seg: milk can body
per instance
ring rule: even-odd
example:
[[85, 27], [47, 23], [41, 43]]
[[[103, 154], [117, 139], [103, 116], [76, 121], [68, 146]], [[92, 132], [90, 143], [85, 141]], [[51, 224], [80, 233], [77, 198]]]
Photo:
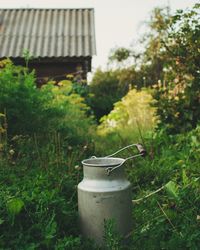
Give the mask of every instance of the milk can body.
[[130, 182], [126, 179], [123, 166], [118, 168], [109, 175], [106, 174], [106, 167], [114, 167], [122, 163], [124, 160], [120, 158], [109, 158], [109, 160], [105, 158], [99, 158], [97, 159], [89, 159], [83, 161], [83, 168], [84, 176], [83, 181], [79, 183], [78, 188], [78, 200], [79, 216], [81, 231], [83, 235], [88, 238], [94, 239], [98, 244], [102, 244], [104, 241], [104, 233], [105, 221], [108, 220], [113, 219], [117, 230], [122, 236], [126, 236], [131, 230], [131, 214], [132, 206], [131, 197]]

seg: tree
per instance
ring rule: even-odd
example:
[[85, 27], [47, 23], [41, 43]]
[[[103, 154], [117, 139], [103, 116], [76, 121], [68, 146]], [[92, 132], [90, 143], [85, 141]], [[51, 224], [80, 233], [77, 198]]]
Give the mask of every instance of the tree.
[[199, 21], [200, 9], [200, 4], [196, 4], [191, 10], [179, 11], [173, 16], [172, 21], [169, 25], [167, 30], [169, 35], [164, 39], [161, 47], [167, 51], [165, 53], [168, 59], [166, 64], [165, 77], [166, 84], [159, 87], [155, 94], [158, 101], [158, 111], [161, 118], [161, 126], [166, 126], [170, 133], [176, 133], [189, 130], [195, 127], [199, 121], [200, 113], [199, 107], [200, 105], [200, 70], [199, 72], [200, 64], [200, 25]]
[[120, 75], [120, 70], [110, 71], [103, 71], [99, 69], [95, 72], [95, 73], [91, 83], [89, 93], [90, 91], [90, 102], [91, 108], [92, 108], [97, 119], [98, 120], [103, 116], [109, 113], [113, 108], [113, 104], [118, 101], [127, 93], [128, 89], [128, 82], [121, 80]]

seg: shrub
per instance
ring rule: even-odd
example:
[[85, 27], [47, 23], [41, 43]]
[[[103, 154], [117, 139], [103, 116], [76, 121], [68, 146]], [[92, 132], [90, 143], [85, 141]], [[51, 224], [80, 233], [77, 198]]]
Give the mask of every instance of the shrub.
[[168, 35], [163, 42], [163, 49], [167, 51], [168, 61], [165, 66], [165, 75], [163, 84], [159, 86], [155, 86], [157, 90], [155, 93], [155, 97], [157, 100], [158, 113], [161, 118], [160, 127], [167, 126], [168, 133], [179, 133], [193, 129], [198, 124], [200, 115], [199, 111], [200, 99], [199, 82], [200, 84], [199, 59], [200, 53], [199, 49], [200, 43], [200, 36], [199, 15], [200, 5], [196, 4], [192, 9], [184, 11], [178, 11], [173, 17], [168, 29]]
[[[160, 131], [155, 134], [153, 138], [146, 140], [147, 151], [149, 156], [145, 159], [135, 159], [135, 168], [127, 168], [133, 189], [133, 198], [136, 202], [134, 203], [133, 214], [134, 228], [132, 236], [134, 249], [198, 249], [199, 241], [199, 189], [200, 185], [199, 178], [199, 156], [198, 152], [199, 138], [199, 127], [189, 133], [176, 136], [168, 136], [165, 131]], [[166, 187], [156, 194], [151, 195], [148, 199], [143, 197], [162, 187]], [[138, 201], [138, 203], [136, 198], [144, 198]]]
[[92, 131], [92, 118], [87, 117], [86, 113], [88, 109], [81, 96], [72, 92], [72, 82], [68, 81], [59, 82], [59, 86], [55, 86], [53, 81], [45, 85], [40, 89], [36, 88], [34, 72], [29, 73], [27, 69], [19, 66], [15, 66], [9, 61], [0, 71], [0, 112], [5, 113], [8, 126], [7, 130], [9, 137], [16, 135], [28, 135], [32, 136], [38, 133], [41, 135], [45, 136], [46, 132], [51, 133], [56, 131], [62, 134], [70, 144], [75, 145], [87, 143], [87, 141], [91, 140], [91, 133], [85, 134], [85, 130]]
[[[39, 89], [37, 89], [34, 82], [35, 80], [33, 72], [29, 73], [26, 68], [18, 67], [14, 66], [9, 60], [6, 64], [0, 71], [0, 113], [6, 113], [7, 121], [9, 125], [8, 129], [8, 133], [13, 135], [18, 134], [22, 134], [26, 133], [28, 134], [36, 132], [43, 129], [45, 127], [46, 121], [45, 123], [46, 117], [39, 115], [42, 113], [43, 105]], [[44, 126], [41, 125], [44, 124]]]
[[129, 84], [131, 84], [130, 80], [124, 79], [123, 80], [123, 75], [124, 75], [120, 70], [112, 71], [103, 71], [99, 69], [95, 73], [91, 83], [89, 87], [90, 99], [89, 103], [98, 121], [103, 115], [107, 115], [113, 108], [113, 104], [118, 101], [126, 94], [128, 90]]

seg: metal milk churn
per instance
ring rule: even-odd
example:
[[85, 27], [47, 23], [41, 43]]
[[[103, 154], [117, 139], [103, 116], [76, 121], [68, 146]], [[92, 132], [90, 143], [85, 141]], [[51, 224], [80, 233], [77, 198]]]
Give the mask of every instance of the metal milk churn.
[[[114, 220], [114, 224], [119, 234], [125, 237], [131, 230], [132, 225], [131, 220], [132, 205], [131, 192], [131, 184], [126, 178], [123, 164], [128, 160], [140, 156], [144, 156], [145, 152], [141, 144], [133, 144], [123, 148], [111, 155], [104, 157], [96, 157], [94, 156], [88, 159], [82, 160], [84, 177], [78, 186], [78, 204], [80, 225], [82, 234], [84, 237], [93, 239], [98, 244], [103, 244], [104, 240], [104, 230], [106, 220]], [[139, 154], [126, 158], [127, 159], [112, 157], [116, 154], [132, 146], [137, 147]]]

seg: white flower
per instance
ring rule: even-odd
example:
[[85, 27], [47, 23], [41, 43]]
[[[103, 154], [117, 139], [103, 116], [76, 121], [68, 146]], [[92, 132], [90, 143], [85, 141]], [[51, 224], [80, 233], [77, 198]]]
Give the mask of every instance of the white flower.
[[77, 164], [74, 168], [76, 169], [74, 170], [80, 170], [82, 168], [78, 165]]
[[14, 155], [15, 152], [12, 148], [10, 151], [9, 149], [9, 154], [12, 155]]

